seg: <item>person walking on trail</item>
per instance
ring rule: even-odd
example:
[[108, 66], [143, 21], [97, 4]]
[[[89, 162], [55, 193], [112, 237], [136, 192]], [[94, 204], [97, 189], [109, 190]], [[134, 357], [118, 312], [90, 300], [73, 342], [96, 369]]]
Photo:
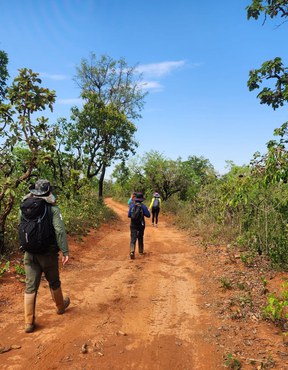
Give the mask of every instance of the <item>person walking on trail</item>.
[[128, 201], [128, 206], [131, 206], [129, 205], [134, 204], [135, 194], [135, 193], [134, 191], [131, 195], [131, 196]]
[[143, 193], [135, 193], [134, 203], [129, 206], [128, 216], [131, 220], [130, 225], [130, 236], [131, 234], [130, 243], [130, 258], [133, 259], [135, 258], [135, 250], [136, 242], [138, 239], [138, 246], [139, 254], [144, 254], [144, 241], [145, 221], [145, 217], [150, 218], [150, 213], [147, 207], [143, 202], [144, 200]]
[[41, 278], [43, 272], [49, 284], [52, 298], [56, 306], [56, 310], [57, 314], [63, 314], [70, 303], [69, 297], [63, 298], [59, 273], [58, 258], [58, 254], [61, 249], [62, 255], [62, 263], [64, 267], [69, 259], [69, 251], [66, 233], [64, 223], [59, 209], [55, 202], [55, 196], [52, 194], [49, 180], [40, 179], [33, 185], [29, 187], [30, 193], [25, 196], [20, 207], [20, 221], [19, 228], [20, 250], [24, 251], [24, 265], [26, 276], [24, 298], [25, 332], [30, 333], [34, 331], [35, 327], [35, 314], [36, 298]]
[[[161, 204], [161, 200], [160, 196], [158, 192], [155, 192], [151, 201], [149, 208], [152, 212], [152, 226], [158, 227], [158, 216], [160, 212]], [[154, 222], [155, 220], [155, 224]]]

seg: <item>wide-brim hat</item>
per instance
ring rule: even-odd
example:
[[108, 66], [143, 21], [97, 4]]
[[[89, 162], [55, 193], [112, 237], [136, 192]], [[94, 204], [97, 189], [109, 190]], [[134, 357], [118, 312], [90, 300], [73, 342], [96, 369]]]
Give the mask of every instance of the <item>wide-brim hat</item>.
[[50, 192], [51, 190], [51, 185], [49, 181], [44, 179], [40, 179], [35, 182], [35, 184], [34, 184], [29, 187], [29, 191], [33, 194], [38, 196], [42, 196]]
[[142, 193], [138, 192], [136, 193], [135, 194], [135, 199], [134, 200], [139, 202], [143, 202], [145, 199]]
[[152, 195], [155, 196], [153, 197], [160, 198], [160, 196], [158, 192], [156, 192]]

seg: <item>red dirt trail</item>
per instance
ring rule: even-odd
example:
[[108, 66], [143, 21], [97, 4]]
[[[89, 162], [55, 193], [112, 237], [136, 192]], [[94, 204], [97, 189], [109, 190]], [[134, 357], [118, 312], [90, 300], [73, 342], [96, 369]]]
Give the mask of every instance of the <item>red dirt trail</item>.
[[108, 198], [107, 203], [119, 216], [119, 220], [89, 233], [82, 241], [70, 240], [71, 257], [68, 266], [60, 269], [63, 292], [68, 293], [72, 303], [64, 315], [56, 315], [47, 283], [43, 278], [38, 294], [36, 312], [36, 321], [37, 327], [34, 333], [25, 334], [23, 330], [23, 284], [14, 277], [13, 285], [4, 275], [0, 282], [0, 316], [0, 346], [10, 350], [0, 354], [0, 366], [1, 370], [36, 369], [70, 369], [74, 370], [95, 369], [202, 370], [210, 370], [223, 369], [224, 362], [223, 355], [224, 350], [207, 338], [207, 333], [215, 327], [213, 314], [207, 310], [203, 310], [203, 277], [208, 271], [197, 262], [197, 256], [202, 250], [198, 239], [178, 230], [169, 223], [169, 219], [160, 214], [158, 228], [151, 227], [151, 220], [147, 220], [144, 240], [145, 254], [140, 256], [137, 250], [135, 260], [129, 260], [129, 220], [127, 216], [127, 207]]

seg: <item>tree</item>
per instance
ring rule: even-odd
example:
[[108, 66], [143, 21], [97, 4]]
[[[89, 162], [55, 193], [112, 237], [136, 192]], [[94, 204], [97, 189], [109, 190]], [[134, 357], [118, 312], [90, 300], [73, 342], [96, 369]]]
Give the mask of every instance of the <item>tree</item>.
[[[284, 66], [280, 57], [276, 57], [274, 60], [270, 60], [263, 63], [261, 68], [250, 71], [249, 75], [248, 86], [250, 91], [259, 89], [264, 80], [269, 81], [269, 86], [263, 88], [257, 96], [260, 100], [261, 104], [266, 104], [275, 110], [288, 102], [288, 68]], [[282, 180], [286, 182], [288, 178], [287, 159], [288, 158], [286, 144], [287, 146], [287, 128], [288, 122], [287, 122], [274, 132], [275, 136], [280, 136], [280, 141], [272, 140], [267, 143], [268, 153], [261, 157], [259, 153], [256, 153], [252, 162], [254, 172], [265, 174], [265, 180], [268, 181]], [[264, 13], [265, 21], [267, 16], [273, 18], [279, 15], [286, 20], [288, 13], [288, 0], [253, 0], [251, 5], [247, 7], [247, 15], [248, 19], [253, 18], [257, 20], [261, 13]], [[275, 83], [274, 87], [270, 87], [272, 79]]]
[[[248, 86], [251, 91], [260, 88], [260, 84], [265, 80], [270, 81], [275, 79], [275, 88], [268, 87], [264, 87], [260, 93], [258, 94], [261, 104], [266, 104], [272, 106], [273, 109], [276, 109], [283, 105], [286, 100], [287, 103], [288, 95], [288, 68], [284, 66], [280, 57], [277, 57], [272, 60], [267, 61], [262, 64], [261, 68], [250, 71], [249, 75]], [[246, 7], [248, 19], [253, 18], [257, 20], [261, 14], [264, 14], [264, 24], [268, 16], [272, 18], [279, 16], [282, 18], [286, 19], [288, 15], [288, 0], [252, 0], [252, 4]]]
[[[141, 88], [141, 75], [137, 74], [136, 67], [129, 67], [124, 59], [114, 60], [110, 57], [104, 55], [97, 59], [95, 54], [91, 54], [90, 60], [83, 59], [80, 65], [76, 70], [77, 72], [74, 80], [81, 90], [81, 96], [85, 102], [83, 111], [73, 107], [73, 119], [77, 121], [78, 128], [74, 132], [77, 136], [82, 131], [84, 135], [81, 136], [82, 143], [76, 141], [76, 137], [74, 134], [74, 143], [71, 135], [70, 148], [75, 144], [78, 150], [82, 146], [86, 148], [87, 176], [90, 177], [100, 174], [99, 189], [99, 196], [102, 197], [103, 191], [103, 183], [107, 166], [111, 165], [114, 160], [125, 158], [129, 153], [133, 153], [136, 146], [133, 136], [137, 128], [131, 121], [141, 118], [140, 112], [143, 107], [145, 94]], [[97, 140], [91, 141], [93, 134]]]
[[[7, 88], [6, 100], [9, 102], [0, 104], [0, 123], [4, 126], [1, 132], [0, 155], [1, 153], [0, 164], [0, 253], [4, 252], [4, 236], [6, 220], [13, 206], [16, 194], [16, 190], [20, 184], [27, 181], [32, 176], [33, 172], [39, 163], [45, 162], [49, 157], [49, 153], [53, 150], [54, 136], [48, 124], [48, 119], [42, 116], [34, 119], [35, 114], [48, 108], [52, 111], [55, 100], [55, 92], [39, 86], [42, 81], [38, 78], [38, 74], [29, 69], [24, 68], [19, 70], [19, 74], [14, 80], [11, 86]], [[23, 157], [21, 162], [19, 162], [18, 149], [21, 145], [25, 146], [29, 152]]]
[[81, 160], [86, 173], [86, 178], [91, 179], [100, 174], [99, 185], [99, 197], [101, 198], [103, 194], [103, 185], [106, 168], [110, 166], [113, 160], [123, 160], [127, 157], [129, 153], [135, 153], [134, 149], [138, 144], [132, 139], [136, 129], [134, 124], [128, 120], [124, 114], [119, 112], [113, 103], [105, 105], [104, 102], [100, 101], [98, 96], [93, 93], [86, 93], [87, 101], [84, 105], [83, 110], [74, 107], [72, 110], [71, 122], [67, 125], [66, 129], [68, 137], [67, 146], [70, 150], [74, 148], [77, 150], [78, 156]]
[[288, 122], [285, 122], [281, 127], [274, 130], [274, 136], [277, 136], [279, 139], [270, 140], [267, 144], [267, 152], [263, 156], [258, 152], [254, 154], [254, 158], [251, 162], [252, 170], [255, 175], [264, 177], [265, 183], [267, 184], [281, 182], [288, 183], [288, 152], [287, 148], [288, 138]]
[[250, 91], [260, 88], [260, 84], [262, 84], [263, 80], [275, 80], [275, 88], [268, 87], [264, 87], [261, 91], [257, 96], [260, 100], [261, 104], [266, 104], [272, 107], [274, 110], [284, 105], [284, 103], [288, 101], [288, 68], [283, 65], [281, 58], [277, 57], [275, 59], [264, 62], [260, 68], [249, 72], [249, 76], [248, 85]]
[[215, 171], [212, 165], [208, 160], [201, 156], [200, 157], [194, 156], [189, 156], [186, 161], [182, 161], [181, 166], [181, 172], [183, 177], [186, 181], [182, 181], [182, 189], [180, 193], [181, 199], [186, 200], [188, 199], [191, 200], [195, 197], [200, 190], [200, 188], [208, 182], [215, 179]]
[[157, 191], [161, 196], [163, 200], [169, 199], [172, 195], [177, 193], [181, 191], [183, 186], [186, 186], [186, 180], [181, 171], [181, 160], [174, 161], [169, 159], [166, 159], [163, 155], [156, 151], [150, 151], [144, 158], [144, 162], [143, 167], [145, 172], [147, 183], [152, 191]]
[[285, 18], [288, 16], [288, 1], [286, 0], [253, 0], [251, 4], [252, 5], [250, 5], [246, 7], [247, 11], [247, 15], [248, 19], [253, 18], [257, 20], [262, 12], [263, 14], [264, 12], [264, 23], [266, 22], [267, 16], [271, 18], [274, 18], [280, 15], [280, 17]]
[[8, 68], [7, 70], [8, 60], [8, 56], [5, 52], [0, 50], [0, 103], [4, 100], [6, 92], [6, 82], [9, 77]]

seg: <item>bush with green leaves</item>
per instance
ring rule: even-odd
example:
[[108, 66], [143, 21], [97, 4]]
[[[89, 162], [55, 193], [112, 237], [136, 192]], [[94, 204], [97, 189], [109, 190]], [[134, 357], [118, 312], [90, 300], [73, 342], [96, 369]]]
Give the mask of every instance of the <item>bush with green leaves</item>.
[[278, 297], [273, 293], [268, 296], [268, 299], [267, 306], [263, 307], [262, 311], [265, 319], [269, 319], [273, 321], [273, 322], [286, 321], [288, 317], [288, 313], [286, 308], [288, 305], [288, 284], [287, 282], [282, 285], [283, 290], [279, 295]]

